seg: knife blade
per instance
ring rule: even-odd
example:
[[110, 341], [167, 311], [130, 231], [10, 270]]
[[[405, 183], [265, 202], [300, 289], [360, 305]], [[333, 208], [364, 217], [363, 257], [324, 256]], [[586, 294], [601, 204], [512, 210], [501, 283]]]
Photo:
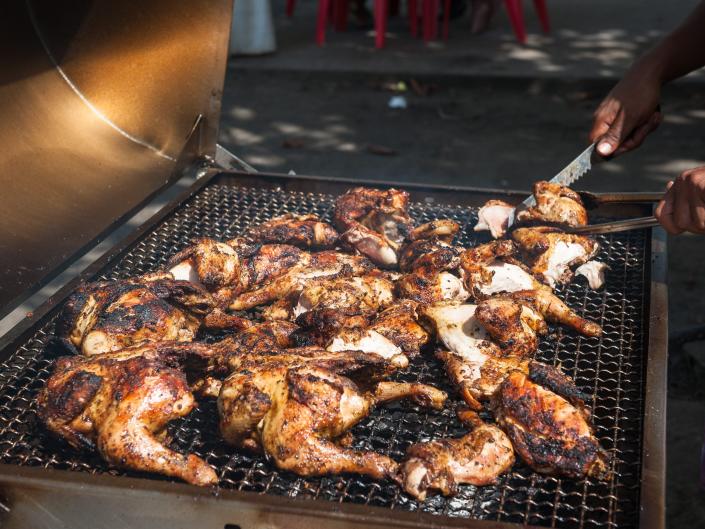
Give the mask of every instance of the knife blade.
[[[591, 170], [593, 161], [593, 156], [596, 144], [593, 143], [548, 182], [555, 183], [564, 186], [569, 186]], [[535, 196], [531, 195], [518, 206], [514, 210], [509, 218], [508, 227], [513, 226], [516, 216], [517, 210], [525, 209], [536, 205]]]

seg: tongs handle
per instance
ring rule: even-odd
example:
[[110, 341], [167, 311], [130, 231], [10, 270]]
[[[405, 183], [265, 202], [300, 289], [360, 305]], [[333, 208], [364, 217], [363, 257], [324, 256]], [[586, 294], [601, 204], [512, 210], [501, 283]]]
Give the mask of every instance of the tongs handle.
[[617, 204], [640, 203], [653, 203], [658, 202], [663, 198], [664, 192], [627, 192], [605, 193], [593, 193], [585, 191], [578, 191], [585, 205], [589, 209], [594, 209], [603, 204]]
[[637, 229], [643, 229], [658, 226], [660, 222], [653, 216], [635, 218], [590, 225], [564, 228], [567, 233], [580, 234], [602, 234], [619, 232]]

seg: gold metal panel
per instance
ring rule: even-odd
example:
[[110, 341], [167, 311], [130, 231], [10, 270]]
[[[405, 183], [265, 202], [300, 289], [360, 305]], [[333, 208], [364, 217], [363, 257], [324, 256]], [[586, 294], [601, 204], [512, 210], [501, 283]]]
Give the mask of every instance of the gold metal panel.
[[46, 280], [80, 250], [176, 177], [177, 158], [183, 163], [182, 150], [198, 116], [202, 116], [198, 152], [189, 151], [189, 156], [214, 155], [233, 1], [222, 0], [114, 2], [107, 0], [60, 2], [55, 1], [3, 2], [0, 8], [0, 316], [19, 300]]

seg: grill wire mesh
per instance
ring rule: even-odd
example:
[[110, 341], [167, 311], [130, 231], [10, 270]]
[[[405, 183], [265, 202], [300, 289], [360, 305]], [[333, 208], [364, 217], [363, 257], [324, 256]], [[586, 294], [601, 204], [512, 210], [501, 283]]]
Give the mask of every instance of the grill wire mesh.
[[[602, 338], [585, 338], [555, 326], [541, 344], [537, 359], [563, 368], [592, 399], [595, 430], [603, 447], [612, 454], [611, 475], [607, 481], [560, 479], [538, 475], [519, 463], [493, 487], [461, 486], [459, 494], [451, 499], [434, 495], [421, 504], [402, 493], [396, 485], [356, 476], [336, 476], [309, 480], [277, 470], [262, 457], [236, 452], [218, 439], [215, 403], [202, 401], [199, 409], [170, 428], [174, 448], [201, 456], [217, 469], [222, 488], [294, 497], [317, 498], [335, 502], [351, 502], [409, 511], [421, 511], [443, 516], [492, 520], [564, 528], [592, 527], [611, 528], [637, 527], [638, 522], [645, 344], [643, 312], [647, 290], [645, 271], [648, 231], [642, 230], [600, 237], [602, 248], [599, 258], [611, 266], [603, 291], [592, 292], [581, 278], [558, 293], [574, 310], [604, 326]], [[216, 182], [207, 186], [150, 231], [130, 251], [100, 272], [100, 279], [123, 278], [160, 268], [168, 257], [197, 237], [230, 238], [242, 233], [247, 228], [283, 212], [312, 212], [330, 219], [334, 196], [259, 188], [248, 188]], [[95, 455], [78, 453], [46, 435], [36, 420], [35, 395], [51, 372], [51, 359], [47, 348], [54, 326], [53, 316], [0, 365], [0, 462], [4, 463], [118, 475], [135, 474], [110, 468]], [[431, 383], [450, 393], [450, 405], [438, 412], [401, 404], [379, 408], [353, 430], [356, 448], [374, 450], [400, 460], [411, 443], [466, 433], [453, 412], [459, 401], [438, 363], [429, 355], [416, 360], [396, 379]], [[472, 230], [477, 214], [471, 208], [414, 203], [410, 211], [418, 223], [438, 218], [452, 218], [462, 224], [460, 244], [471, 245], [478, 242]]]

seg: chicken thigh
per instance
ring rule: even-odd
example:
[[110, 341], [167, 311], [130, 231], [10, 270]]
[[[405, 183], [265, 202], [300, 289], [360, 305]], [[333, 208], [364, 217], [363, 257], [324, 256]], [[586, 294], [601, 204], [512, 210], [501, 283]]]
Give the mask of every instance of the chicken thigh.
[[550, 373], [553, 369], [546, 365], [532, 362], [529, 373], [515, 371], [505, 378], [494, 397], [492, 405], [498, 425], [507, 433], [520, 457], [535, 471], [546, 474], [572, 478], [582, 478], [586, 476], [603, 477], [607, 471], [609, 460], [608, 454], [601, 448], [589, 423], [589, 414], [572, 381], [559, 373]]
[[446, 496], [456, 494], [458, 485], [467, 484], [482, 486], [494, 483], [500, 475], [506, 472], [513, 466], [515, 459], [512, 444], [504, 432], [496, 426], [484, 423], [474, 412], [467, 411], [459, 413], [459, 418], [472, 430], [461, 438], [443, 439], [412, 445], [407, 451], [406, 459], [401, 468], [401, 481], [405, 491], [420, 501], [424, 501], [429, 490], [437, 490]]
[[585, 236], [565, 233], [555, 228], [543, 227], [534, 227], [530, 228], [519, 228], [512, 233], [512, 237], [522, 251], [529, 259], [532, 273], [543, 280], [546, 284], [552, 287], [570, 282], [573, 277], [572, 268], [583, 264], [590, 260], [599, 250], [599, 244], [594, 240]]
[[334, 222], [337, 228], [342, 232], [341, 240], [349, 244], [381, 267], [391, 268], [397, 265], [397, 252], [411, 231], [412, 223], [408, 214], [409, 198], [408, 193], [394, 189], [383, 190], [358, 187], [347, 191], [336, 200]]

